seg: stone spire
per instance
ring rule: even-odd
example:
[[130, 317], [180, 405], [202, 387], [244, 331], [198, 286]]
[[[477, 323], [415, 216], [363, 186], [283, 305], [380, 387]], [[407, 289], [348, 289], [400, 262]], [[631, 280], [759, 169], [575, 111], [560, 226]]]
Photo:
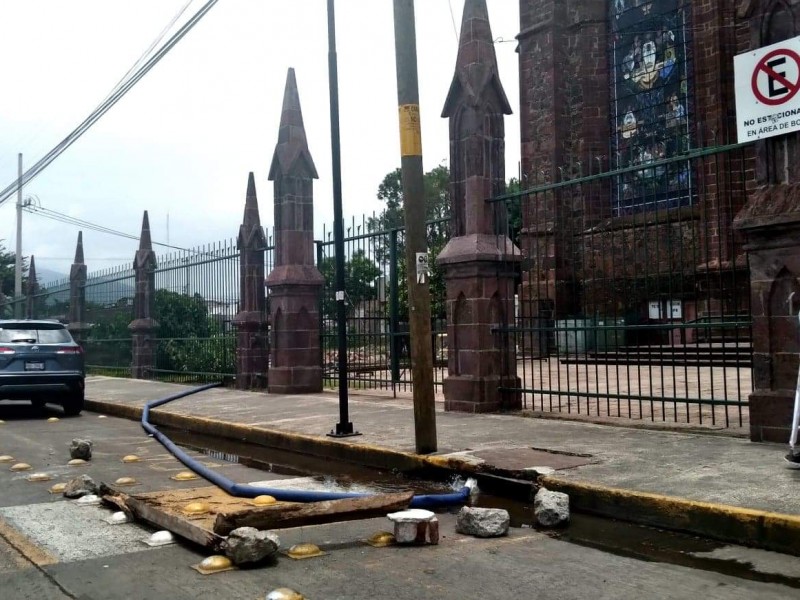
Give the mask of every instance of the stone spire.
[[474, 106], [487, 95], [487, 86], [491, 89], [499, 109], [505, 114], [512, 114], [511, 108], [500, 80], [494, 44], [485, 0], [466, 0], [462, 18], [462, 25], [456, 64], [456, 70], [444, 106], [442, 117], [447, 118], [453, 116], [455, 108], [463, 96], [467, 103]]
[[275, 393], [307, 393], [321, 391], [322, 387], [319, 312], [319, 298], [324, 279], [314, 264], [313, 217], [313, 180], [318, 177], [307, 143], [294, 70], [289, 68], [287, 78], [278, 139], [268, 178], [274, 181], [275, 239], [275, 266], [267, 279], [270, 296], [270, 318], [272, 333], [269, 391]]
[[294, 69], [289, 67], [286, 83], [277, 144], [273, 157], [269, 173], [269, 180], [275, 180], [279, 172], [284, 175], [294, 175], [303, 174], [317, 180], [318, 175], [308, 147]]
[[35, 297], [39, 290], [36, 272], [35, 261], [35, 257], [31, 255], [28, 275], [26, 299], [26, 317], [33, 320], [36, 316], [36, 299]]
[[83, 334], [89, 327], [85, 323], [85, 286], [87, 279], [87, 268], [84, 262], [84, 252], [83, 247], [82, 232], [79, 232], [77, 242], [74, 262], [71, 266], [69, 279], [70, 287], [70, 296], [68, 314], [68, 329], [77, 343], [82, 343]]
[[84, 265], [84, 253], [82, 235], [82, 231], [79, 231], [78, 236], [76, 248], [75, 257], [73, 262], [77, 265]]
[[151, 236], [148, 212], [146, 209], [144, 212], [142, 226], [140, 236], [140, 241], [139, 250], [152, 250]]
[[142, 379], [150, 377], [155, 364], [155, 334], [158, 324], [155, 318], [155, 280], [156, 258], [152, 246], [148, 213], [144, 210], [139, 248], [136, 253], [134, 262], [135, 282], [135, 292], [133, 305], [134, 319], [129, 325], [129, 329], [132, 333], [133, 345], [132, 377]]
[[500, 393], [500, 389], [518, 389], [515, 351], [508, 335], [497, 335], [495, 331], [507, 328], [514, 315], [514, 272], [521, 257], [519, 251], [505, 235], [498, 235], [496, 223], [498, 207], [493, 207], [487, 200], [505, 190], [504, 115], [512, 113], [500, 80], [485, 0], [466, 0], [462, 21], [462, 30], [454, 75], [441, 116], [449, 119], [451, 204], [454, 223], [453, 236], [436, 259], [443, 268], [447, 288], [448, 342], [448, 376], [443, 383], [446, 411], [488, 412], [519, 407], [519, 394]]
[[233, 321], [237, 331], [236, 374], [236, 384], [238, 389], [264, 389], [267, 383], [268, 355], [265, 283], [265, 265], [266, 237], [261, 226], [254, 176], [251, 171], [248, 177], [244, 214], [237, 241], [237, 246], [240, 252], [240, 290], [239, 309]]

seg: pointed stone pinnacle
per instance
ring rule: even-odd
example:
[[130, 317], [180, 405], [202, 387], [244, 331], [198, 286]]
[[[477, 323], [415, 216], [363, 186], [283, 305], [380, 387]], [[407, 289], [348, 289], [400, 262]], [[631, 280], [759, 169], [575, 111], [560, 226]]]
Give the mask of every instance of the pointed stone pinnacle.
[[273, 181], [278, 169], [283, 175], [288, 175], [294, 168], [304, 166], [303, 174], [313, 178], [318, 178], [315, 166], [308, 147], [307, 142], [295, 73], [293, 68], [288, 69], [282, 109], [278, 139], [269, 174], [269, 179]]
[[139, 250], [152, 250], [152, 245], [148, 212], [145, 209], [144, 213], [141, 232], [140, 237], [140, 243]]
[[82, 231], [79, 231], [78, 236], [75, 255], [74, 264], [84, 264], [84, 253], [82, 237]]
[[248, 231], [255, 226], [260, 226], [260, 217], [256, 192], [254, 176], [253, 172], [249, 172], [245, 207], [242, 225]]
[[446, 118], [454, 115], [453, 111], [460, 98], [465, 97], [470, 104], [476, 105], [487, 98], [487, 89], [493, 89], [496, 96], [497, 109], [504, 114], [511, 114], [512, 110], [500, 81], [496, 54], [485, 0], [466, 0], [463, 13], [455, 73], [442, 114]]
[[34, 255], [31, 255], [30, 260], [28, 276], [28, 284], [27, 286], [29, 291], [28, 294], [31, 295], [36, 292], [37, 286], [37, 279], [35, 263], [35, 259]]
[[475, 19], [480, 19], [488, 22], [489, 20], [487, 6], [485, 0], [466, 0], [462, 17], [462, 34], [464, 33], [464, 29], [470, 20]]

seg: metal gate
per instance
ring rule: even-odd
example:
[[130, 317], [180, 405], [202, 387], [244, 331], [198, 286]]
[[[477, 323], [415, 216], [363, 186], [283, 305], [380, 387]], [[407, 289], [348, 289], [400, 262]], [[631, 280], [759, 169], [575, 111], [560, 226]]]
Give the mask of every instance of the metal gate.
[[600, 162], [589, 158], [589, 165], [573, 164], [567, 172], [590, 174], [554, 183], [541, 184], [523, 192], [494, 198], [499, 234], [510, 236], [522, 255], [517, 288], [515, 321], [500, 329], [513, 336], [516, 344], [519, 387], [503, 391], [522, 394], [524, 408], [546, 413], [564, 413], [596, 418], [619, 417], [684, 424], [736, 427], [747, 426], [747, 398], [752, 389], [752, 361], [749, 274], [742, 241], [731, 222], [744, 203], [747, 189], [752, 186], [752, 148], [732, 146], [693, 152], [671, 159], [649, 162], [594, 175], [588, 169]]

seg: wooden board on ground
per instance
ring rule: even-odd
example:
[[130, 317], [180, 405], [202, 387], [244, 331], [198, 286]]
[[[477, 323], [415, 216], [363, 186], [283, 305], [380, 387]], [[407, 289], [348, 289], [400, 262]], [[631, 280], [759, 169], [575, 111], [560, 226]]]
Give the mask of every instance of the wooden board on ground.
[[[100, 492], [103, 500], [136, 519], [146, 522], [161, 529], [166, 529], [177, 535], [210, 549], [219, 550], [224, 537], [237, 527], [248, 526], [264, 529], [274, 529], [370, 518], [405, 508], [409, 505], [413, 492], [376, 495], [359, 498], [310, 503], [297, 503], [281, 502], [265, 507], [255, 507], [250, 499], [233, 497], [215, 486], [134, 494], [128, 494], [103, 485]], [[197, 515], [187, 514], [185, 508], [188, 504], [202, 502], [209, 506], [208, 513]]]
[[413, 496], [413, 491], [318, 502], [276, 505], [241, 510], [239, 509], [226, 510], [217, 514], [213, 529], [217, 535], [227, 535], [232, 531], [240, 527], [254, 527], [261, 530], [286, 528], [371, 518], [383, 516], [390, 512], [407, 508]]

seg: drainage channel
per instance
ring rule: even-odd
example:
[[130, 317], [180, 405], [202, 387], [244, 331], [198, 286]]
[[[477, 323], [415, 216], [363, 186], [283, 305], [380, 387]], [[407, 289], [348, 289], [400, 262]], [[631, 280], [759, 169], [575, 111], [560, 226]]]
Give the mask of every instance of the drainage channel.
[[[672, 564], [765, 583], [774, 583], [800, 589], [800, 558], [771, 552], [730, 545], [701, 537], [579, 513], [572, 512], [570, 527], [562, 530], [541, 532], [553, 539], [639, 560]], [[448, 480], [434, 480], [426, 474], [420, 475], [378, 470], [362, 466], [191, 433], [185, 431], [161, 427], [162, 431], [177, 444], [219, 460], [238, 464], [274, 474], [296, 477], [312, 477], [332, 491], [367, 491], [383, 493], [411, 490], [421, 494], [448, 492], [464, 480], [454, 475]], [[505, 509], [510, 513], [512, 527], [533, 528], [533, 503], [482, 492], [474, 500], [474, 506]]]

